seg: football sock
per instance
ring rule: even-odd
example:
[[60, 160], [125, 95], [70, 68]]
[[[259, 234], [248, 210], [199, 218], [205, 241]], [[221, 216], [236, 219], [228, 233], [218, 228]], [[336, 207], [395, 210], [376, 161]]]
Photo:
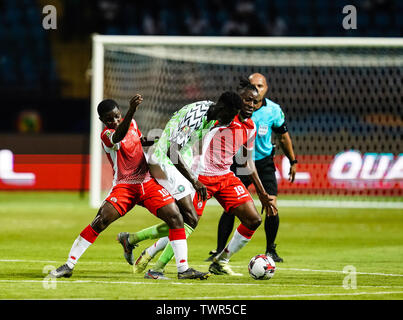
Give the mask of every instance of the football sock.
[[[154, 271], [163, 272], [163, 271], [165, 267], [168, 263], [174, 256], [174, 252], [172, 246], [168, 243], [160, 257], [156, 263], [153, 268]], [[184, 224], [186, 238], [187, 238], [191, 235], [190, 234], [195, 230], [186, 224]]]
[[232, 238], [229, 243], [221, 253], [218, 258], [219, 260], [223, 260], [228, 262], [232, 255], [239, 251], [241, 249], [249, 242], [255, 231], [251, 230], [244, 226], [245, 225], [240, 224], [237, 229], [236, 229]]
[[93, 230], [91, 226], [89, 224], [80, 234], [76, 239], [73, 244], [71, 250], [70, 250], [68, 259], [66, 263], [69, 267], [69, 268], [73, 269], [75, 265], [81, 256], [91, 244], [95, 241], [99, 234]]
[[152, 245], [146, 249], [147, 253], [152, 257], [153, 257], [159, 252], [163, 250], [169, 243], [169, 239], [168, 237], [164, 237], [160, 239], [159, 239]]
[[278, 214], [275, 216], [266, 216], [264, 226], [266, 237], [266, 252], [269, 252], [273, 245], [277, 235], [277, 232], [279, 228], [279, 216]]
[[129, 234], [129, 243], [133, 245], [144, 240], [148, 239], [152, 239], [161, 238], [169, 235], [169, 228], [167, 224], [163, 222], [163, 223], [149, 227], [134, 233]]
[[169, 229], [169, 240], [173, 250], [176, 262], [178, 273], [184, 272], [185, 271], [189, 268], [187, 258], [187, 250], [188, 252], [185, 230], [184, 228], [181, 228], [177, 229]]
[[235, 218], [235, 216], [228, 213], [224, 211], [219, 221], [218, 227], [217, 238], [217, 246], [216, 250], [219, 254], [225, 247], [233, 229]]

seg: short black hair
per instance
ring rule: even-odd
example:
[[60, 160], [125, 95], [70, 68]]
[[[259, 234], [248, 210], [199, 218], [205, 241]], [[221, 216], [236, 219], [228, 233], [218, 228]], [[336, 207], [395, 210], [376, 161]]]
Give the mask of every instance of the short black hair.
[[240, 82], [238, 87], [237, 88], [238, 91], [251, 90], [258, 92], [258, 89], [250, 82], [248, 78], [244, 77], [240, 77]]
[[104, 100], [98, 104], [97, 111], [99, 116], [101, 117], [106, 113], [111, 111], [115, 108], [119, 108], [118, 104], [114, 100], [110, 99], [106, 99]]
[[241, 97], [235, 92], [228, 91], [221, 94], [221, 95], [218, 100], [217, 104], [221, 104], [232, 110], [240, 110], [243, 104]]

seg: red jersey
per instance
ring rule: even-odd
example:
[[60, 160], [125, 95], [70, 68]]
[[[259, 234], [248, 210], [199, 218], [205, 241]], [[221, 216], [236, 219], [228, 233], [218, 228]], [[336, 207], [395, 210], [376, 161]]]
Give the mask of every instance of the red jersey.
[[140, 139], [142, 135], [134, 119], [132, 119], [129, 129], [124, 139], [114, 145], [112, 138], [115, 130], [106, 128], [102, 131], [101, 136], [102, 145], [114, 172], [113, 185], [120, 184], [139, 184], [149, 181], [151, 177], [141, 143]]
[[256, 135], [256, 126], [251, 118], [241, 121], [238, 115], [237, 115], [229, 126], [218, 126], [211, 128], [209, 132], [204, 137], [202, 142], [203, 150], [201, 155], [197, 160], [197, 174], [205, 176], [219, 176], [227, 174], [230, 172], [230, 167], [233, 162], [233, 158], [243, 145], [248, 151], [253, 151], [254, 142]]

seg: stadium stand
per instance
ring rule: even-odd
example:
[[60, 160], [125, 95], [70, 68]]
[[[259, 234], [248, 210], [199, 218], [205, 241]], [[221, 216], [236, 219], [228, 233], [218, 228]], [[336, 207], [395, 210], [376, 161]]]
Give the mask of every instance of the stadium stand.
[[[47, 1], [25, 0], [2, 0], [0, 4], [0, 42], [0, 93], [18, 106], [18, 99], [40, 99], [52, 97], [56, 99], [81, 99], [81, 103], [89, 98], [89, 84], [86, 73], [90, 59], [90, 37], [91, 33], [133, 35], [191, 35], [220, 36], [224, 35], [243, 36], [349, 36], [359, 37], [366, 36], [397, 37], [403, 35], [403, 1], [391, 0], [339, 0], [329, 1], [311, 0], [305, 1], [283, 0], [240, 0], [236, 1], [208, 0], [189, 1], [181, 0], [168, 1], [162, 0], [149, 1], [109, 0], [84, 1], [66, 0], [54, 1], [58, 14], [58, 30], [53, 32], [42, 29], [43, 9]], [[347, 4], [355, 4], [358, 14], [358, 30], [345, 30], [341, 27], [342, 9]], [[12, 128], [6, 126], [3, 130], [8, 131]]]

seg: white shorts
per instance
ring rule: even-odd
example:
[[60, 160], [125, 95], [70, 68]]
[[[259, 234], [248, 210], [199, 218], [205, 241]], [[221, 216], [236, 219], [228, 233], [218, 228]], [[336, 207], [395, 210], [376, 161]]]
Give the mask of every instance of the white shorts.
[[191, 195], [195, 192], [193, 187], [189, 181], [178, 171], [174, 165], [166, 165], [162, 163], [156, 163], [156, 161], [149, 161], [149, 165], [150, 171], [152, 175], [158, 182], [161, 185], [177, 200], [181, 199], [188, 195]]

